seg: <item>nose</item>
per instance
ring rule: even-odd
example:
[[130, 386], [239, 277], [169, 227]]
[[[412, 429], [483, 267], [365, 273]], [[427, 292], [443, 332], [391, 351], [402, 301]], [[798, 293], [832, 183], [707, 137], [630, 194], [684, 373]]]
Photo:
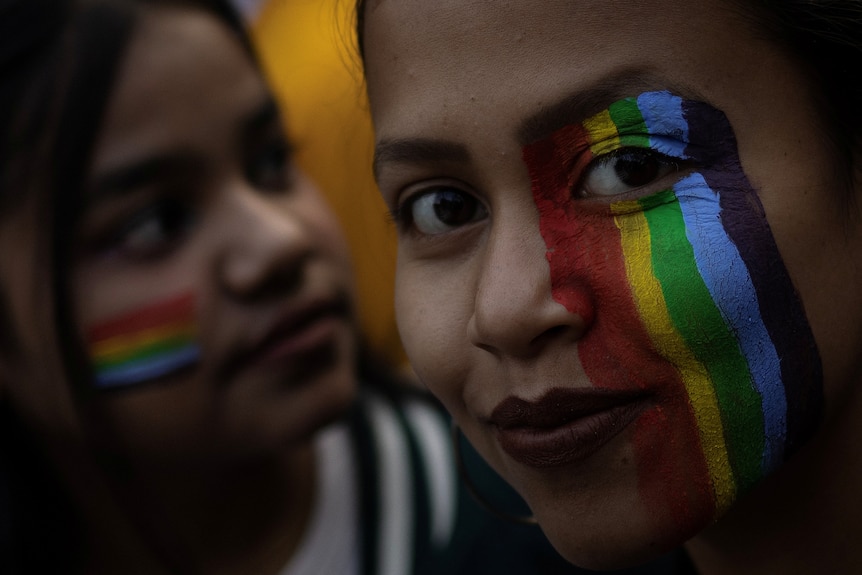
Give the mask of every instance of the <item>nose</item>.
[[218, 267], [222, 285], [237, 297], [255, 297], [270, 292], [282, 293], [298, 288], [302, 281], [304, 267], [315, 248], [313, 238], [307, 224], [298, 212], [290, 209], [289, 198], [267, 195], [249, 188], [240, 193], [229, 194], [231, 199], [226, 207], [227, 220], [221, 233], [224, 244], [223, 255]]
[[499, 357], [506, 356], [522, 359], [527, 359], [538, 354], [547, 346], [557, 342], [575, 342], [585, 335], [593, 318], [593, 307], [589, 291], [584, 279], [574, 276], [560, 279], [566, 282], [566, 306], [556, 300], [552, 290], [552, 278], [546, 254], [546, 246], [539, 230], [538, 221], [530, 222], [514, 218], [508, 222], [499, 217], [490, 234], [485, 249], [471, 318], [468, 329], [473, 344]]

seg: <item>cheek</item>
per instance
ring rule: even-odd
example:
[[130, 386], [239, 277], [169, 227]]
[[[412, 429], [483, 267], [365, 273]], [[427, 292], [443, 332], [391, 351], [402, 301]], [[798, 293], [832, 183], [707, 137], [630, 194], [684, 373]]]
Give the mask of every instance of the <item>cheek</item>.
[[[703, 104], [683, 103], [679, 118], [695, 143], [702, 133], [709, 135], [709, 157], [698, 157], [698, 147], [685, 148], [685, 156], [704, 168], [675, 184], [673, 188], [635, 201], [611, 203], [607, 213], [588, 213], [569, 196], [569, 173], [554, 159], [572, 154], [551, 139], [525, 148], [524, 155], [534, 183], [533, 194], [542, 219], [542, 233], [548, 247], [554, 298], [573, 312], [591, 314], [591, 329], [578, 344], [578, 355], [594, 386], [611, 389], [641, 389], [655, 397], [656, 406], [636, 421], [632, 440], [638, 467], [640, 495], [658, 517], [671, 517], [683, 538], [710, 518], [721, 515], [736, 498], [773, 470], [811, 436], [821, 417], [822, 390], [819, 355], [801, 304], [778, 251], [758, 197], [740, 169], [732, 133], [723, 114]], [[585, 301], [593, 302], [594, 310], [583, 308]]]
[[137, 385], [158, 379], [187, 368], [197, 363], [201, 354], [196, 317], [196, 299], [194, 293], [186, 292], [140, 306], [90, 325], [86, 328], [86, 342], [93, 369], [96, 387], [104, 389]]
[[469, 289], [451, 290], [452, 279], [434, 267], [416, 263], [404, 263], [400, 261], [396, 273], [395, 302], [397, 324], [403, 345], [413, 369], [422, 382], [452, 411], [457, 409], [455, 404], [461, 387], [456, 382], [461, 381], [469, 347], [459, 334], [466, 333], [462, 325], [471, 316], [465, 311], [461, 313], [463, 302], [461, 298]]

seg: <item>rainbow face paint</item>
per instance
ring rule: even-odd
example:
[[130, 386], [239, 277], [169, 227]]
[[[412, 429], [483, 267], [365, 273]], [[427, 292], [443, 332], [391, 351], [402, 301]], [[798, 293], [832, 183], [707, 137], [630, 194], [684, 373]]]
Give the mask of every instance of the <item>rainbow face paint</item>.
[[[633, 438], [643, 501], [657, 513], [671, 513], [682, 534], [723, 514], [736, 498], [777, 467], [811, 435], [819, 423], [822, 409], [822, 379], [820, 357], [800, 300], [780, 256], [759, 198], [741, 169], [732, 128], [723, 113], [702, 102], [684, 100], [667, 92], [649, 92], [611, 104], [609, 109], [523, 148], [550, 266], [554, 299], [592, 323], [578, 347], [579, 358], [594, 386], [611, 389], [641, 388], [655, 394], [656, 406], [634, 423]], [[597, 157], [625, 148], [647, 149], [694, 166], [690, 173], [668, 188], [633, 200], [612, 201], [600, 208], [573, 198], [572, 192], [590, 163]]]
[[196, 340], [197, 333], [193, 294], [183, 294], [145, 307], [112, 319], [90, 329], [88, 333], [89, 350], [94, 369], [96, 386], [100, 388], [113, 388], [143, 383], [159, 378], [194, 364], [200, 358], [200, 347]]

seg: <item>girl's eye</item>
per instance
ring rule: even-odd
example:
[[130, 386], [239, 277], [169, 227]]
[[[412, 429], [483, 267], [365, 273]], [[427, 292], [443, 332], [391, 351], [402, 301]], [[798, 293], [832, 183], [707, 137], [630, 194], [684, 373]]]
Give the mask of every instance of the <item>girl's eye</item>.
[[174, 247], [189, 229], [193, 221], [191, 209], [187, 205], [171, 200], [162, 200], [144, 209], [131, 218], [114, 236], [111, 242], [113, 249], [117, 249], [125, 256], [144, 259], [158, 256]]
[[667, 176], [679, 172], [680, 168], [677, 161], [649, 149], [639, 148], [623, 148], [614, 152], [595, 159], [587, 168], [576, 195], [582, 197], [604, 197], [618, 195], [637, 190], [662, 180]]
[[456, 228], [486, 218], [487, 212], [482, 204], [472, 196], [454, 188], [445, 188], [441, 187], [420, 193], [412, 197], [398, 210], [406, 216], [406, 224], [410, 224], [420, 233], [426, 235], [435, 235], [444, 233]]
[[246, 162], [246, 179], [253, 185], [259, 189], [269, 191], [282, 191], [288, 189], [291, 183], [292, 166], [290, 161], [292, 154], [291, 146], [281, 138], [268, 142], [253, 151], [249, 156]]

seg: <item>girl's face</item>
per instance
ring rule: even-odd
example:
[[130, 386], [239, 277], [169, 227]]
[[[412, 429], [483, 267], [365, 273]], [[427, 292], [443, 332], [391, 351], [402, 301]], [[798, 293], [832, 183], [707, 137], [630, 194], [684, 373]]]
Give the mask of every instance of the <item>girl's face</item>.
[[636, 562], [682, 543], [719, 517], [739, 498], [836, 418], [834, 407], [853, 392], [862, 322], [861, 272], [853, 264], [862, 242], [849, 202], [804, 75], [783, 52], [722, 3], [656, 0], [634, 3], [585, 1], [515, 2], [381, 0], [367, 5], [365, 46], [368, 86], [377, 135], [376, 170], [380, 188], [400, 227], [396, 306], [401, 334], [413, 366], [485, 457], [524, 495], [554, 545], [574, 563], [601, 568]]
[[[116, 443], [149, 460], [196, 462], [270, 453], [302, 440], [342, 412], [354, 393], [354, 347], [351, 271], [338, 225], [313, 185], [294, 168], [278, 111], [259, 72], [233, 33], [208, 14], [175, 9], [154, 9], [141, 18], [120, 71], [97, 143], [93, 165], [85, 186], [85, 203], [73, 265], [72, 285], [81, 337], [92, 361], [97, 395]], [[59, 436], [77, 426], [55, 406], [64, 386], [56, 381], [39, 381], [38, 338], [32, 327], [19, 328], [32, 374], [22, 368], [8, 390], [40, 426]], [[10, 272], [12, 308], [33, 310], [27, 299], [29, 275]], [[9, 224], [26, 227], [24, 212]], [[26, 310], [16, 323], [26, 327]], [[10, 271], [15, 264], [8, 257], [4, 267]]]

